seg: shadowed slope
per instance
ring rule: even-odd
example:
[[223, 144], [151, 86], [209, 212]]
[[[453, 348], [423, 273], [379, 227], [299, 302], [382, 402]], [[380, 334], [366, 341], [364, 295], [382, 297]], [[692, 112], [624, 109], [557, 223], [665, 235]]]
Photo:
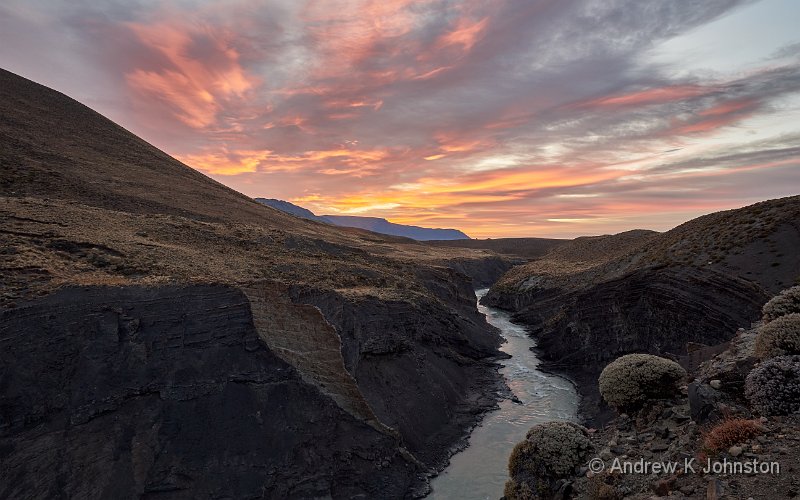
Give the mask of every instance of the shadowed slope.
[[[59, 400], [53, 405], [14, 405], [14, 416], [21, 424], [0, 434], [5, 462], [38, 464], [19, 479], [55, 488], [60, 477], [74, 477], [68, 487], [80, 489], [82, 478], [70, 473], [109, 442], [120, 444], [112, 452], [135, 465], [85, 479], [92, 496], [121, 491], [112, 484], [128, 484], [136, 494], [178, 491], [185, 497], [202, 496], [228, 477], [244, 477], [247, 491], [218, 490], [235, 497], [265, 490], [268, 497], [377, 495], [374, 485], [389, 481], [394, 486], [390, 496], [399, 497], [426, 483], [418, 471], [442, 465], [450, 448], [477, 419], [477, 413], [493, 406], [498, 375], [492, 361], [500, 339], [475, 310], [470, 277], [452, 270], [477, 271], [487, 259], [495, 277], [509, 265], [490, 252], [459, 249], [435, 249], [403, 239], [300, 220], [258, 203], [198, 173], [68, 97], [7, 72], [0, 72], [0, 269], [0, 325], [5, 343], [53, 363], [15, 363], [15, 387], [22, 391], [27, 381], [40, 380], [41, 391]], [[84, 432], [61, 433], [62, 419], [80, 409], [57, 397], [80, 398], [87, 379], [110, 384], [107, 393], [86, 403], [85, 411], [123, 424], [114, 427], [97, 418]], [[227, 355], [214, 339], [224, 331], [234, 308], [205, 295], [209, 283], [235, 294], [237, 320], [248, 341]], [[124, 379], [142, 378], [141, 391], [152, 401], [167, 398], [164, 411], [154, 409], [143, 428], [128, 426], [138, 405], [126, 405]], [[254, 365], [253, 373], [285, 370], [274, 379], [300, 389], [244, 387], [262, 382], [241, 378], [243, 367]], [[41, 318], [50, 300], [100, 318], [69, 328], [70, 314]], [[254, 444], [243, 438], [236, 424], [240, 409], [255, 427], [274, 417], [281, 427], [259, 429]], [[278, 472], [264, 475], [241, 458], [224, 456], [228, 440]], [[197, 341], [221, 375], [210, 384], [203, 381], [205, 365], [192, 362]], [[194, 407], [217, 415], [219, 425], [181, 426]], [[162, 320], [140, 305], [139, 297], [170, 295]], [[183, 367], [174, 380], [144, 379], [170, 358]], [[189, 402], [176, 412], [170, 395], [147, 392], [160, 387], [191, 391]], [[43, 472], [80, 444], [82, 454], [55, 475]], [[153, 460], [131, 457], [130, 439], [148, 440], [143, 450], [155, 450]], [[73, 392], [60, 390], [51, 372], [60, 363], [72, 367], [62, 376]], [[48, 423], [46, 439], [24, 424], [37, 419]], [[58, 352], [60, 332], [69, 331], [72, 352]], [[199, 295], [198, 303], [170, 293], [177, 286]], [[428, 387], [447, 387], [433, 400], [420, 397]], [[367, 301], [382, 306], [378, 316], [356, 305]], [[202, 322], [209, 309], [216, 315], [212, 332]], [[281, 362], [259, 366], [259, 353]], [[345, 433], [358, 427], [354, 440], [366, 439], [363, 449]], [[205, 431], [217, 433], [212, 441], [196, 442]], [[153, 433], [147, 429], [171, 426], [177, 432]], [[119, 357], [127, 374], [104, 357]], [[336, 310], [349, 310], [347, 322], [336, 316]], [[91, 347], [101, 337], [108, 346]], [[400, 395], [403, 406], [388, 403]], [[167, 351], [152, 350], [167, 342]]]
[[588, 417], [597, 416], [599, 399], [596, 389], [597, 375], [606, 363], [623, 353], [640, 352], [677, 356], [686, 354], [686, 342], [714, 345], [730, 339], [738, 327], [746, 327], [760, 316], [760, 308], [770, 295], [797, 282], [800, 276], [800, 195], [760, 203], [739, 209], [715, 213], [692, 220], [662, 234], [638, 231], [591, 238], [579, 238], [554, 249], [540, 259], [512, 269], [494, 286], [484, 300], [489, 304], [513, 310], [517, 319], [532, 327], [552, 368], [564, 370], [581, 383], [582, 409]]

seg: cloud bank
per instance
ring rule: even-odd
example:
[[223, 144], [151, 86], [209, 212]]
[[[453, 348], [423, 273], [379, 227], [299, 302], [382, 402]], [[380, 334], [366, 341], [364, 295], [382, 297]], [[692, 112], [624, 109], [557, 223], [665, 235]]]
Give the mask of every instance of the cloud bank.
[[192, 166], [249, 195], [288, 199], [320, 213], [365, 214], [421, 225], [457, 227], [474, 236], [566, 236], [612, 232], [638, 227], [665, 229], [701, 213], [797, 192], [800, 181], [800, 56], [789, 44], [757, 61], [742, 61], [723, 71], [691, 71], [653, 55], [661, 45], [754, 6], [744, 1], [591, 0], [570, 2], [551, 0], [379, 0], [170, 2], [71, 2], [10, 0], [0, 7], [0, 64], [82, 100]]

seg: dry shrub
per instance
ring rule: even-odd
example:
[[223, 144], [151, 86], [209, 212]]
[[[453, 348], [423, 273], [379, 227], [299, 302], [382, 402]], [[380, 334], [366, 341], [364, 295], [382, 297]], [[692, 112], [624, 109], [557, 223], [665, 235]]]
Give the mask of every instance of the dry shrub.
[[755, 346], [755, 354], [760, 359], [768, 359], [778, 356], [800, 354], [800, 313], [790, 313], [781, 316], [762, 326], [758, 330]]
[[622, 496], [618, 490], [611, 484], [607, 482], [609, 479], [614, 480], [607, 474], [597, 474], [588, 479], [587, 494], [591, 500], [618, 500], [622, 498]]
[[768, 322], [785, 315], [793, 313], [800, 313], [800, 286], [795, 286], [784, 290], [767, 302], [762, 309], [764, 321]]
[[536, 500], [537, 496], [526, 483], [522, 482], [522, 483], [516, 481], [510, 478], [505, 484], [504, 489], [504, 494], [503, 496], [505, 500]]
[[763, 415], [787, 415], [800, 413], [800, 355], [792, 355], [788, 356], [779, 356], [766, 360], [754, 368], [748, 375], [745, 381], [745, 396], [756, 411]]
[[758, 435], [761, 433], [761, 427], [758, 421], [739, 418], [727, 418], [704, 433], [703, 440], [704, 449], [710, 452], [715, 453], [725, 450], [738, 443], [741, 443]]
[[547, 422], [532, 427], [527, 434], [526, 439], [515, 446], [509, 458], [508, 467], [509, 473], [514, 483], [507, 486], [513, 487], [515, 483], [520, 486], [524, 485], [537, 496], [546, 497], [551, 494], [558, 480], [572, 475], [576, 467], [582, 465], [589, 457], [592, 451], [592, 445], [586, 428], [570, 422]]

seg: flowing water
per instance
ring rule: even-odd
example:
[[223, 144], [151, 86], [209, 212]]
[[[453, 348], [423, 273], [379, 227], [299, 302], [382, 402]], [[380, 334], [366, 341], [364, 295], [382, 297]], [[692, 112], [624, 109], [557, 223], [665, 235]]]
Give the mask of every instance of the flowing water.
[[[508, 313], [478, 304], [478, 308], [486, 317], [488, 322], [499, 329], [506, 341], [500, 349], [513, 357], [500, 362], [503, 366], [500, 371], [510, 388], [522, 404], [505, 399], [499, 403], [500, 409], [486, 414], [482, 422], [470, 435], [468, 447], [452, 457], [450, 465], [438, 476], [431, 481], [432, 492], [427, 498], [436, 500], [457, 499], [499, 499], [502, 495], [504, 483], [508, 479], [507, 468], [508, 458], [515, 444], [524, 439], [529, 428], [539, 423], [555, 420], [577, 421], [578, 398], [571, 383], [560, 377], [538, 371], [540, 360], [530, 349], [536, 342], [528, 336], [524, 327], [512, 323]], [[480, 290], [476, 292], [479, 300], [488, 290]]]

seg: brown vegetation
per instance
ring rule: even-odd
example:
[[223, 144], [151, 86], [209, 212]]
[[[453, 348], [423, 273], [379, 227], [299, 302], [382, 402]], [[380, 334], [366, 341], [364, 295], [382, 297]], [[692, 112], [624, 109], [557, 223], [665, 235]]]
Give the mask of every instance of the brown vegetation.
[[188, 167], [81, 104], [58, 93], [0, 69], [0, 141], [13, 146], [0, 149], [0, 230], [2, 281], [0, 285], [0, 304], [9, 305], [70, 283], [119, 285], [182, 282], [214, 282], [238, 284], [266, 280], [340, 290], [347, 295], [377, 295], [412, 300], [428, 293], [422, 274], [452, 272], [444, 268], [451, 259], [470, 260], [487, 258], [489, 251], [458, 248], [439, 248], [356, 229], [336, 227], [302, 220], [255, 202]]
[[727, 418], [704, 433], [703, 440], [704, 449], [711, 453], [717, 453], [721, 451], [727, 450], [732, 446], [743, 442], [753, 438], [761, 433], [761, 427], [758, 421], [739, 418]]
[[567, 288], [610, 280], [639, 269], [651, 267], [705, 267], [754, 282], [773, 293], [792, 285], [800, 276], [800, 265], [795, 250], [800, 244], [800, 195], [762, 202], [740, 209], [717, 212], [694, 219], [664, 233], [648, 231], [630, 231], [614, 235], [579, 238], [554, 248], [541, 257], [523, 266], [516, 267], [497, 284], [496, 290], [524, 290], [532, 286], [539, 288]]

